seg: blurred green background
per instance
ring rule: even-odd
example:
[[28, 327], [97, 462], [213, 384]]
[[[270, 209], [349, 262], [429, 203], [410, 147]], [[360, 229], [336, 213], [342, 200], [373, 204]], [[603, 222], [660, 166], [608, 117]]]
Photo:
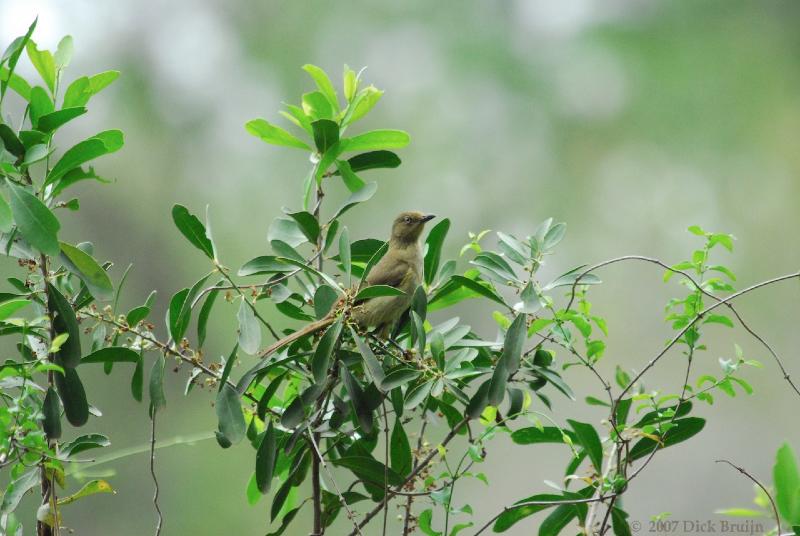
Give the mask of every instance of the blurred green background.
[[[98, 172], [118, 179], [112, 186], [82, 185], [80, 213], [68, 216], [62, 236], [69, 241], [91, 240], [100, 259], [114, 259], [117, 279], [129, 262], [135, 262], [123, 299], [125, 306], [139, 305], [152, 287], [159, 291], [158, 319], [169, 296], [207, 272], [207, 263], [174, 229], [168, 211], [177, 202], [200, 214], [208, 203], [223, 262], [232, 267], [267, 251], [266, 228], [283, 206], [297, 207], [308, 162], [303, 152], [268, 146], [245, 133], [243, 123], [257, 116], [275, 120], [281, 101], [294, 102], [313, 86], [300, 65], [319, 64], [338, 79], [343, 65], [368, 66], [363, 78], [387, 92], [361, 128], [402, 128], [413, 136], [399, 169], [369, 173], [380, 184], [376, 199], [346, 216], [352, 238], [384, 235], [394, 212], [414, 207], [453, 219], [446, 252], [455, 257], [469, 230], [498, 229], [524, 236], [548, 215], [568, 223], [568, 236], [546, 268], [546, 274], [628, 253], [652, 255], [671, 263], [685, 259], [699, 242], [684, 230], [691, 224], [737, 235], [735, 254], [718, 253], [739, 275], [738, 287], [799, 269], [800, 149], [800, 4], [792, 1], [527, 0], [442, 2], [295, 2], [226, 0], [117, 1], [0, 0], [0, 45], [23, 33], [38, 13], [37, 43], [52, 49], [67, 32], [75, 37], [76, 54], [66, 79], [110, 69], [122, 70], [122, 78], [91, 103], [90, 114], [65, 130], [62, 146], [108, 128], [122, 128], [128, 141], [123, 151], [98, 163]], [[718, 371], [717, 357], [732, 357], [734, 340], [767, 367], [747, 373], [757, 392], [750, 397], [723, 398], [699, 411], [711, 421], [698, 439], [660, 454], [626, 496], [626, 507], [645, 528], [651, 515], [668, 510], [674, 520], [718, 519], [713, 509], [750, 503], [752, 484], [714, 459], [729, 458], [769, 483], [774, 452], [784, 439], [800, 448], [800, 432], [795, 427], [797, 402], [766, 353], [744, 333], [719, 326], [705, 330], [711, 349], [698, 359], [697, 373]], [[264, 534], [269, 501], [249, 507], [243, 491], [253, 468], [253, 451], [245, 445], [222, 451], [213, 440], [160, 450], [157, 459], [166, 535]], [[649, 265], [620, 265], [601, 272], [605, 284], [593, 291], [596, 310], [608, 318], [611, 335], [601, 371], [611, 374], [616, 363], [637, 369], [651, 357], [672, 331], [662, 320], [665, 301], [683, 290]], [[525, 449], [499, 437], [481, 470], [490, 475], [491, 489], [476, 481], [457, 491], [455, 504], [472, 503], [478, 522], [496, 513], [503, 505], [547, 488], [543, 480], [560, 481], [569, 453], [561, 445]], [[151, 534], [154, 520], [146, 455], [137, 455], [98, 468], [115, 470], [116, 496], [98, 496], [69, 507], [65, 521], [79, 534]], [[145, 404], [134, 403], [126, 389], [130, 371], [118, 366], [107, 381], [99, 370], [88, 382], [91, 401], [105, 413], [87, 428], [111, 436], [109, 452], [147, 442], [149, 430]], [[790, 371], [799, 376], [798, 283], [791, 282], [742, 299], [741, 312], [782, 354]], [[170, 377], [167, 408], [158, 421], [159, 439], [210, 431], [216, 427], [211, 395], [199, 390], [183, 398], [187, 368]], [[576, 403], [554, 394], [556, 414], [600, 423], [605, 413], [582, 403], [583, 396], [600, 394], [587, 373], [571, 368], [566, 376], [580, 396]], [[675, 351], [657, 367], [646, 385], [651, 388], [678, 389], [684, 358]], [[208, 358], [212, 360], [232, 346], [234, 310], [219, 307]], [[489, 306], [460, 312], [478, 332], [494, 336]], [[514, 527], [508, 534], [531, 534], [541, 516]], [[290, 535], [308, 534], [311, 509], [299, 526]], [[341, 519], [333, 533], [346, 531]]]

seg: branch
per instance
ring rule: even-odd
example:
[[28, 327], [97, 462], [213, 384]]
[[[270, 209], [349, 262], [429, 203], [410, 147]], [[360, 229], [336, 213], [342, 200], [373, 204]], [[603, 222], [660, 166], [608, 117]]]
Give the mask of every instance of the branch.
[[[388, 491], [385, 495], [385, 500], [368, 513], [363, 520], [359, 523], [358, 528], [362, 528], [383, 509], [390, 499], [397, 495], [403, 488], [407, 484], [413, 480], [432, 460], [438, 453], [438, 449], [432, 449], [430, 453], [416, 466], [400, 486], [395, 487], [397, 491], [393, 490]], [[441, 446], [446, 446], [458, 433], [463, 426], [469, 422], [469, 418], [465, 417], [454, 427], [450, 430], [445, 438], [440, 442]], [[357, 534], [354, 530], [349, 536], [354, 536]]]
[[363, 536], [361, 532], [354, 513], [349, 507], [345, 499], [341, 490], [333, 477], [333, 475], [325, 461], [313, 436], [314, 436], [313, 432], [309, 431], [309, 439], [318, 460], [321, 465], [326, 472], [333, 486], [342, 505], [347, 513], [348, 517], [353, 523], [355, 532], [360, 536]]
[[690, 328], [694, 326], [700, 319], [713, 310], [739, 297], [749, 293], [757, 289], [780, 282], [797, 278], [800, 279], [800, 272], [796, 272], [757, 283], [740, 291], [730, 295], [705, 308], [699, 313], [667, 343], [665, 347], [655, 355], [631, 381], [618, 397], [617, 401], [621, 400], [638, 380], [646, 373], [666, 354], [668, 350], [678, 342]]
[[744, 475], [758, 486], [765, 494], [768, 498], [771, 504], [777, 525], [777, 534], [781, 536], [781, 525], [780, 516], [776, 504], [771, 495], [764, 485], [762, 485], [759, 481], [743, 468], [734, 464], [726, 459], [719, 459], [714, 463], [724, 463], [729, 465]]

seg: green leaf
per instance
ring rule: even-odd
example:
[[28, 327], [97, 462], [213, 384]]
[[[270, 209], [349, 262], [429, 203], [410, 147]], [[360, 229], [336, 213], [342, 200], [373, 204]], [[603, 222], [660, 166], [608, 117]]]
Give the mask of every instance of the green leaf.
[[276, 436], [272, 421], [270, 421], [258, 447], [256, 455], [256, 463], [255, 474], [258, 490], [263, 494], [267, 494], [270, 489], [277, 457]]
[[54, 377], [57, 389], [63, 405], [67, 419], [73, 426], [79, 427], [84, 425], [88, 421], [89, 413], [89, 409], [84, 388], [75, 369], [69, 368], [64, 368], [64, 374], [55, 374]]
[[228, 384], [224, 384], [218, 394], [216, 399], [215, 408], [219, 423], [219, 432], [232, 444], [237, 444], [244, 438], [246, 430], [246, 424], [238, 392]]
[[379, 297], [401, 296], [406, 294], [402, 290], [386, 285], [373, 285], [361, 289], [355, 297], [353, 301], [357, 302], [368, 299]]
[[107, 71], [88, 77], [81, 77], [72, 82], [65, 93], [63, 104], [63, 108], [85, 106], [91, 98], [117, 79], [120, 75], [119, 71]]
[[519, 281], [516, 275], [511, 267], [504, 258], [492, 252], [484, 251], [476, 256], [470, 263], [476, 266], [488, 277], [502, 284]]
[[398, 155], [393, 152], [386, 150], [379, 150], [364, 153], [351, 157], [347, 161], [352, 172], [357, 172], [380, 168], [395, 168], [401, 165], [401, 160]]
[[165, 357], [161, 353], [154, 362], [150, 373], [149, 390], [151, 414], [153, 414], [166, 405], [166, 400], [163, 387], [164, 372], [165, 366]]
[[775, 464], [773, 470], [773, 476], [775, 488], [775, 500], [782, 517], [793, 525], [800, 524], [800, 503], [797, 499], [800, 493], [800, 472], [798, 468], [795, 454], [789, 443], [785, 443], [777, 450]]
[[418, 525], [420, 530], [427, 536], [442, 536], [443, 533], [432, 528], [432, 520], [433, 512], [430, 508], [425, 510], [419, 515], [418, 520]]
[[[504, 532], [523, 519], [553, 506], [546, 504], [533, 504], [535, 505], [518, 506], [512, 505], [498, 517], [493, 526], [493, 532]], [[554, 494], [537, 494], [518, 501], [515, 504], [533, 502], [556, 502], [565, 500], [562, 495]]]
[[86, 113], [87, 109], [84, 107], [69, 107], [43, 115], [39, 117], [36, 126], [37, 130], [47, 133], [53, 132], [71, 120]]
[[29, 58], [31, 62], [46, 84], [51, 93], [55, 93], [56, 71], [55, 61], [52, 54], [47, 50], [39, 50], [33, 40], [29, 40], [26, 47]]
[[113, 296], [114, 290], [113, 285], [106, 271], [96, 262], [94, 258], [80, 249], [74, 246], [64, 242], [60, 242], [61, 259], [67, 268], [81, 279], [86, 285], [94, 297], [100, 300], [110, 300]]
[[386, 392], [406, 384], [414, 380], [420, 376], [421, 372], [418, 370], [410, 368], [398, 368], [386, 374], [382, 383], [382, 386]]
[[358, 93], [348, 108], [345, 116], [342, 121], [343, 125], [348, 125], [357, 121], [364, 116], [377, 104], [384, 92], [371, 85], [358, 92]]
[[249, 303], [246, 302], [246, 298], [243, 298], [237, 314], [237, 318], [239, 325], [239, 333], [238, 337], [239, 345], [246, 354], [255, 355], [258, 351], [261, 345], [261, 334], [260, 325]]
[[214, 249], [212, 244], [206, 233], [206, 228], [197, 217], [191, 214], [186, 207], [176, 204], [172, 210], [172, 217], [175, 224], [178, 229], [190, 243], [200, 250], [210, 259], [214, 259]]
[[423, 381], [417, 384], [406, 391], [403, 407], [409, 410], [413, 409], [425, 400], [432, 390], [433, 382], [431, 381]]
[[406, 132], [398, 130], [383, 129], [370, 131], [350, 138], [341, 139], [342, 152], [349, 151], [367, 151], [398, 148], [406, 147], [410, 140], [409, 136]]
[[342, 326], [341, 316], [328, 328], [321, 338], [316, 349], [311, 361], [311, 367], [315, 382], [321, 384], [325, 381], [330, 365], [331, 357], [338, 341]]
[[58, 499], [57, 504], [60, 506], [69, 504], [81, 498], [100, 493], [115, 493], [115, 492], [109, 483], [104, 480], [93, 480], [86, 483], [79, 491], [74, 494]]
[[514, 431], [511, 435], [512, 441], [517, 444], [524, 445], [542, 443], [549, 443], [564, 444], [564, 435], [568, 436], [573, 443], [578, 441], [576, 434], [568, 430], [564, 430], [554, 427], [544, 427], [540, 428], [534, 427], [528, 427]]
[[56, 314], [53, 320], [53, 329], [56, 334], [67, 333], [68, 337], [67, 341], [63, 343], [56, 355], [56, 363], [61, 366], [71, 368], [77, 367], [80, 362], [81, 357], [80, 330], [73, 308], [69, 302], [53, 284], [47, 284], [48, 299], [50, 307]]
[[545, 251], [550, 251], [563, 239], [566, 229], [566, 223], [558, 223], [549, 228], [543, 239], [542, 249]]
[[106, 447], [111, 444], [107, 436], [100, 434], [85, 434], [87, 435], [82, 435], [71, 441], [60, 445], [59, 452], [69, 458], [89, 449]]
[[54, 147], [49, 147], [45, 144], [35, 144], [25, 151], [25, 157], [22, 163], [23, 166], [28, 167], [35, 163], [39, 162], [45, 159], [54, 152]]
[[6, 320], [8, 318], [17, 311], [28, 305], [33, 302], [26, 299], [13, 299], [0, 304], [0, 321]]
[[701, 431], [705, 425], [705, 419], [694, 417], [689, 417], [682, 419], [676, 419], [673, 423], [675, 426], [667, 431], [662, 438], [662, 445], [649, 438], [643, 438], [632, 447], [629, 453], [629, 460], [633, 461], [644, 457], [650, 454], [655, 448], [665, 448], [679, 443], [689, 439]]
[[427, 251], [424, 258], [424, 275], [425, 283], [429, 285], [433, 282], [439, 267], [443, 243], [450, 227], [450, 220], [445, 218], [434, 226], [429, 232], [425, 242], [427, 247]]
[[732, 320], [728, 317], [724, 315], [720, 314], [713, 314], [707, 316], [703, 322], [704, 324], [713, 323], [721, 324], [731, 328], [733, 328], [734, 324]]
[[90, 138], [79, 143], [66, 151], [48, 174], [45, 181], [45, 185], [53, 184], [73, 169], [101, 156], [113, 153], [120, 149], [124, 144], [124, 140], [123, 133], [118, 130], [109, 130], [97, 134]]
[[320, 91], [330, 103], [334, 110], [338, 110], [339, 105], [337, 95], [333, 85], [324, 70], [312, 64], [305, 64], [302, 68], [312, 77]]
[[331, 219], [333, 220], [337, 219], [347, 211], [359, 204], [367, 201], [373, 197], [377, 189], [377, 182], [366, 183], [364, 187], [357, 191], [352, 193], [341, 207], [339, 208]]
[[270, 274], [292, 272], [296, 270], [294, 266], [284, 262], [279, 257], [273, 256], [261, 256], [250, 260], [246, 263], [238, 270], [237, 275], [242, 276], [246, 276]]
[[579, 444], [587, 451], [588, 455], [598, 474], [602, 473], [603, 450], [601, 441], [595, 429], [592, 425], [568, 419], [567, 421], [573, 429]]
[[339, 142], [339, 126], [335, 121], [328, 119], [320, 119], [311, 123], [315, 145], [320, 153], [324, 153], [330, 148]]
[[5, 515], [10, 514], [16, 509], [24, 495], [40, 483], [40, 472], [38, 466], [13, 480], [8, 486], [2, 500], [2, 504], [0, 504], [0, 515]]
[[578, 516], [578, 510], [583, 509], [585, 513], [586, 505], [560, 505], [555, 508], [543, 521], [540, 526], [538, 536], [557, 536], [574, 518]]
[[187, 299], [190, 289], [184, 288], [173, 295], [170, 301], [167, 314], [167, 325], [171, 339], [176, 342], [180, 342], [188, 327], [189, 315], [181, 315], [181, 312]]
[[411, 449], [407, 435], [399, 418], [396, 418], [391, 435], [390, 446], [390, 450], [391, 468], [400, 475], [404, 477], [408, 477], [412, 470], [412, 456]]
[[138, 363], [140, 357], [138, 353], [129, 348], [128, 347], [110, 347], [102, 348], [86, 356], [81, 360], [81, 364], [100, 363], [112, 363], [121, 362]]
[[10, 204], [11, 210], [18, 229], [23, 238], [32, 246], [46, 255], [55, 256], [59, 254], [60, 250], [57, 234], [60, 227], [59, 221], [47, 207], [36, 197], [25, 189], [9, 182]]
[[259, 138], [264, 142], [275, 145], [293, 147], [311, 151], [311, 148], [305, 143], [283, 129], [264, 120], [259, 118], [246, 123], [245, 128], [250, 134]]
[[[29, 27], [25, 35], [15, 38], [6, 49], [0, 61], [0, 66], [7, 61], [8, 69], [0, 70], [2, 82], [0, 84], [0, 100], [1, 102], [9, 84], [9, 80], [15, 78], [22, 81], [21, 77], [15, 77], [13, 74], [21, 54], [26, 47], [37, 24], [38, 16]], [[27, 98], [23, 94], [23, 98]]]
[[365, 186], [365, 182], [357, 175], [352, 170], [348, 161], [336, 160], [337, 172], [341, 177], [344, 183], [350, 192], [356, 192], [360, 190]]
[[49, 439], [57, 439], [61, 437], [61, 424], [60, 420], [61, 404], [57, 394], [51, 385], [48, 389], [42, 405], [43, 418], [43, 430]]
[[519, 369], [519, 365], [524, 344], [527, 338], [527, 333], [526, 318], [524, 314], [516, 316], [507, 331], [504, 340], [503, 352], [500, 359], [504, 363], [509, 374], [513, 374]]
[[305, 114], [313, 120], [326, 119], [332, 119], [334, 115], [334, 108], [323, 93], [319, 91], [313, 91], [302, 95], [302, 108]]

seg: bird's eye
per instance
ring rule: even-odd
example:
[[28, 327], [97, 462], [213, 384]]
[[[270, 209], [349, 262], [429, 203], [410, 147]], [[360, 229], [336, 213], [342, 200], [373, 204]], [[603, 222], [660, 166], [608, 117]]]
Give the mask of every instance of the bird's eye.
[[411, 219], [409, 216], [405, 216], [407, 217], [404, 217], [404, 221], [406, 224], [410, 224], [412, 220]]

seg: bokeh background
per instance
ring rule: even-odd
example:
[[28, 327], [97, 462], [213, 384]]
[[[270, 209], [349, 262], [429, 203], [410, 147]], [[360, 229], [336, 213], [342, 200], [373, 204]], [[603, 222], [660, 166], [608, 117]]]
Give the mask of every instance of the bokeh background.
[[[114, 260], [117, 278], [130, 261], [135, 264], [122, 301], [127, 306], [139, 305], [151, 288], [159, 291], [157, 319], [170, 295], [207, 272], [206, 262], [176, 233], [168, 212], [179, 201], [198, 214], [210, 203], [215, 235], [224, 263], [234, 267], [267, 250], [266, 228], [283, 206], [298, 206], [308, 160], [302, 152], [268, 146], [245, 133], [243, 123], [256, 116], [275, 120], [282, 101], [294, 102], [313, 85], [299, 66], [310, 62], [324, 67], [338, 80], [343, 64], [368, 67], [363, 78], [387, 92], [361, 128], [401, 127], [413, 136], [400, 168], [369, 175], [380, 183], [376, 199], [346, 216], [353, 237], [382, 236], [394, 212], [413, 207], [452, 218], [446, 253], [455, 257], [469, 230], [498, 229], [524, 236], [548, 215], [568, 223], [568, 235], [545, 274], [628, 253], [651, 255], [672, 263], [685, 259], [699, 242], [685, 230], [692, 224], [737, 235], [735, 253], [718, 253], [739, 275], [738, 286], [797, 270], [800, 191], [800, 4], [790, 1], [678, 0], [533, 0], [438, 2], [298, 2], [226, 0], [0, 0], [0, 46], [23, 32], [38, 13], [37, 43], [52, 49], [65, 33], [75, 37], [76, 53], [66, 79], [110, 69], [122, 70], [122, 78], [91, 103], [90, 114], [66, 128], [63, 145], [110, 127], [126, 131], [126, 148], [96, 166], [114, 185], [80, 187], [81, 211], [66, 218], [64, 238], [94, 241], [99, 258]], [[719, 520], [713, 509], [751, 503], [753, 485], [714, 459], [728, 457], [769, 483], [775, 450], [785, 440], [800, 448], [796, 419], [798, 404], [766, 353], [741, 331], [719, 327], [706, 330], [710, 350], [700, 357], [697, 372], [717, 372], [717, 357], [732, 357], [734, 340], [767, 366], [747, 373], [757, 392], [699, 409], [711, 421], [697, 440], [660, 454], [627, 495], [625, 506], [647, 531], [649, 517], [668, 510], [674, 520]], [[252, 470], [253, 452], [245, 445], [222, 451], [213, 440], [159, 450], [157, 460], [166, 535], [264, 534], [269, 501], [247, 506], [244, 489]], [[620, 265], [601, 272], [605, 284], [593, 291], [596, 310], [608, 317], [611, 333], [602, 371], [610, 374], [615, 364], [640, 368], [670, 335], [662, 306], [680, 287], [661, 282], [661, 272], [647, 265]], [[458, 491], [455, 504], [471, 503], [480, 522], [514, 500], [548, 489], [544, 480], [560, 481], [569, 452], [560, 445], [526, 449], [498, 436], [482, 469], [490, 477], [491, 489], [476, 481]], [[95, 469], [113, 472], [117, 496], [98, 496], [69, 507], [67, 521], [77, 534], [151, 534], [154, 518], [146, 456], [140, 453]], [[741, 313], [773, 344], [791, 371], [800, 378], [797, 282], [752, 294], [741, 302]], [[145, 444], [149, 433], [146, 405], [133, 402], [125, 388], [130, 372], [118, 366], [106, 382], [98, 371], [90, 395], [105, 416], [89, 426], [112, 437], [110, 452]], [[216, 425], [209, 393], [182, 395], [187, 369], [170, 376], [167, 408], [158, 421], [160, 439], [210, 432]], [[578, 416], [599, 425], [604, 413], [583, 403], [583, 396], [600, 394], [585, 372], [571, 368], [566, 376], [581, 396], [576, 403], [553, 394], [559, 416]], [[221, 307], [211, 335], [210, 357], [228, 351], [232, 339], [234, 310]], [[653, 372], [647, 387], [677, 390], [683, 357], [675, 351]], [[490, 307], [461, 312], [478, 332], [494, 336]], [[532, 517], [508, 533], [532, 534], [542, 517]], [[289, 534], [308, 534], [311, 509], [305, 509], [302, 525]]]

